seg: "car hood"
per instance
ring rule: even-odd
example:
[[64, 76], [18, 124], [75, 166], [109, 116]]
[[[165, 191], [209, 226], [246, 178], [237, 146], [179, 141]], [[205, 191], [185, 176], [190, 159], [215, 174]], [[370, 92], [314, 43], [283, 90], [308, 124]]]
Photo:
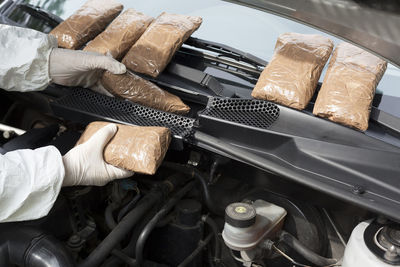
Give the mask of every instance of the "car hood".
[[347, 41], [364, 48], [375, 54], [384, 58], [396, 66], [400, 67], [400, 2], [385, 0], [224, 0], [226, 1], [247, 6], [288, 18], [311, 26], [336, 36]]

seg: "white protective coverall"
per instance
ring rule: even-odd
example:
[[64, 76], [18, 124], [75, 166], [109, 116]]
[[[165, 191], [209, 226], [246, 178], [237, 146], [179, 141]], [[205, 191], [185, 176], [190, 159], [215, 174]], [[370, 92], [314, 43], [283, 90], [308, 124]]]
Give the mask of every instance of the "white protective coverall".
[[[90, 165], [90, 162], [81, 163], [88, 160], [89, 151], [93, 152], [93, 148], [88, 144], [63, 157], [55, 147], [51, 146], [41, 148], [34, 150], [19, 150], [0, 155], [0, 222], [20, 221], [37, 219], [47, 215], [54, 203], [64, 182], [64, 186], [81, 185], [102, 185], [113, 179], [127, 177], [133, 174], [104, 163], [102, 156], [102, 146], [99, 150], [97, 161], [94, 165], [96, 170], [87, 170], [86, 164]], [[79, 76], [77, 72], [82, 71], [82, 66], [76, 68], [74, 73], [60, 71], [61, 65], [68, 65], [64, 67], [72, 70], [75, 66], [68, 66], [74, 60], [67, 54], [68, 60], [55, 60], [53, 70], [49, 67], [51, 54], [53, 49], [59, 52], [54, 58], [60, 58], [63, 54], [74, 53], [80, 58], [82, 51], [68, 51], [57, 48], [57, 40], [52, 36], [28, 29], [4, 25], [0, 25], [0, 88], [10, 91], [18, 91], [23, 92], [44, 90], [51, 81], [59, 83], [56, 79], [69, 81], [72, 75]], [[107, 142], [117, 130], [114, 124], [99, 138], [103, 138], [103, 143]], [[116, 71], [122, 73], [124, 66], [117, 62], [110, 62], [114, 64], [111, 68], [116, 67], [121, 69]], [[92, 171], [92, 180], [88, 181], [83, 177]], [[108, 58], [100, 58], [101, 64], [110, 63]], [[89, 54], [91, 58], [96, 57], [98, 61], [100, 55]], [[70, 174], [71, 179], [63, 179], [66, 173]], [[92, 181], [102, 175], [102, 181]], [[88, 65], [94, 65], [89, 59]], [[89, 84], [86, 80], [84, 84]]]

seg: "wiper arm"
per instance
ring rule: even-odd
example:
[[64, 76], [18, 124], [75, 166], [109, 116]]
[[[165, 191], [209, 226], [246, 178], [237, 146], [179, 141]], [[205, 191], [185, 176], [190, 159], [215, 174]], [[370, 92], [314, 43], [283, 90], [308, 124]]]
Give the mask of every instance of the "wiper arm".
[[221, 56], [227, 57], [235, 60], [247, 63], [255, 67], [261, 71], [261, 67], [265, 67], [268, 63], [268, 62], [251, 54], [242, 51], [223, 44], [197, 38], [191, 37], [185, 42], [185, 44], [198, 48], [210, 51], [217, 53]]
[[26, 12], [32, 16], [34, 16], [47, 22], [53, 27], [55, 27], [63, 21], [63, 19], [37, 6], [32, 5], [30, 4], [22, 3], [17, 5], [17, 7]]

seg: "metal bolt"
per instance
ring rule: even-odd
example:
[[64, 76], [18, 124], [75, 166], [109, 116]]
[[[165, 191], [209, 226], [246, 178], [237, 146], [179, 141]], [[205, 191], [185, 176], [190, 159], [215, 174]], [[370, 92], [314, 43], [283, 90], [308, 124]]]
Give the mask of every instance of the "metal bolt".
[[384, 257], [385, 259], [393, 261], [394, 260], [398, 257], [397, 251], [395, 246], [393, 245], [385, 252]]
[[3, 138], [8, 139], [12, 138], [12, 137], [16, 136], [15, 132], [11, 131], [4, 131], [3, 134]]
[[96, 223], [90, 219], [86, 220], [86, 223], [88, 227], [92, 228], [96, 228]]
[[382, 224], [382, 225], [387, 223], [388, 222], [387, 218], [386, 218], [382, 216], [378, 216], [378, 218], [376, 220], [377, 223]]
[[80, 236], [76, 235], [72, 235], [69, 239], [68, 242], [71, 244], [78, 244], [81, 240]]
[[364, 193], [365, 193], [365, 191], [363, 187], [359, 186], [355, 186], [352, 188], [352, 192], [355, 194], [360, 195]]

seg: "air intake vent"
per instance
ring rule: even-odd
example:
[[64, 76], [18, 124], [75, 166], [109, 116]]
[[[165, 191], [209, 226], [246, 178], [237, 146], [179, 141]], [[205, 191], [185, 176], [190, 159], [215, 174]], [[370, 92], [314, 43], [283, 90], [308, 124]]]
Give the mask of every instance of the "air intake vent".
[[52, 105], [55, 113], [59, 116], [73, 120], [78, 120], [77, 114], [85, 114], [86, 116], [93, 117], [93, 120], [100, 119], [131, 124], [141, 126], [161, 126], [169, 128], [175, 137], [185, 137], [190, 134], [194, 121], [194, 119], [160, 111], [116, 98], [109, 97], [84, 89], [72, 89], [72, 93], [53, 102]]
[[212, 98], [209, 102], [208, 107], [200, 114], [210, 117], [216, 118], [249, 126], [266, 129], [271, 126], [274, 121], [279, 117], [279, 110], [278, 106], [272, 103], [260, 100], [242, 99], [213, 98]]

